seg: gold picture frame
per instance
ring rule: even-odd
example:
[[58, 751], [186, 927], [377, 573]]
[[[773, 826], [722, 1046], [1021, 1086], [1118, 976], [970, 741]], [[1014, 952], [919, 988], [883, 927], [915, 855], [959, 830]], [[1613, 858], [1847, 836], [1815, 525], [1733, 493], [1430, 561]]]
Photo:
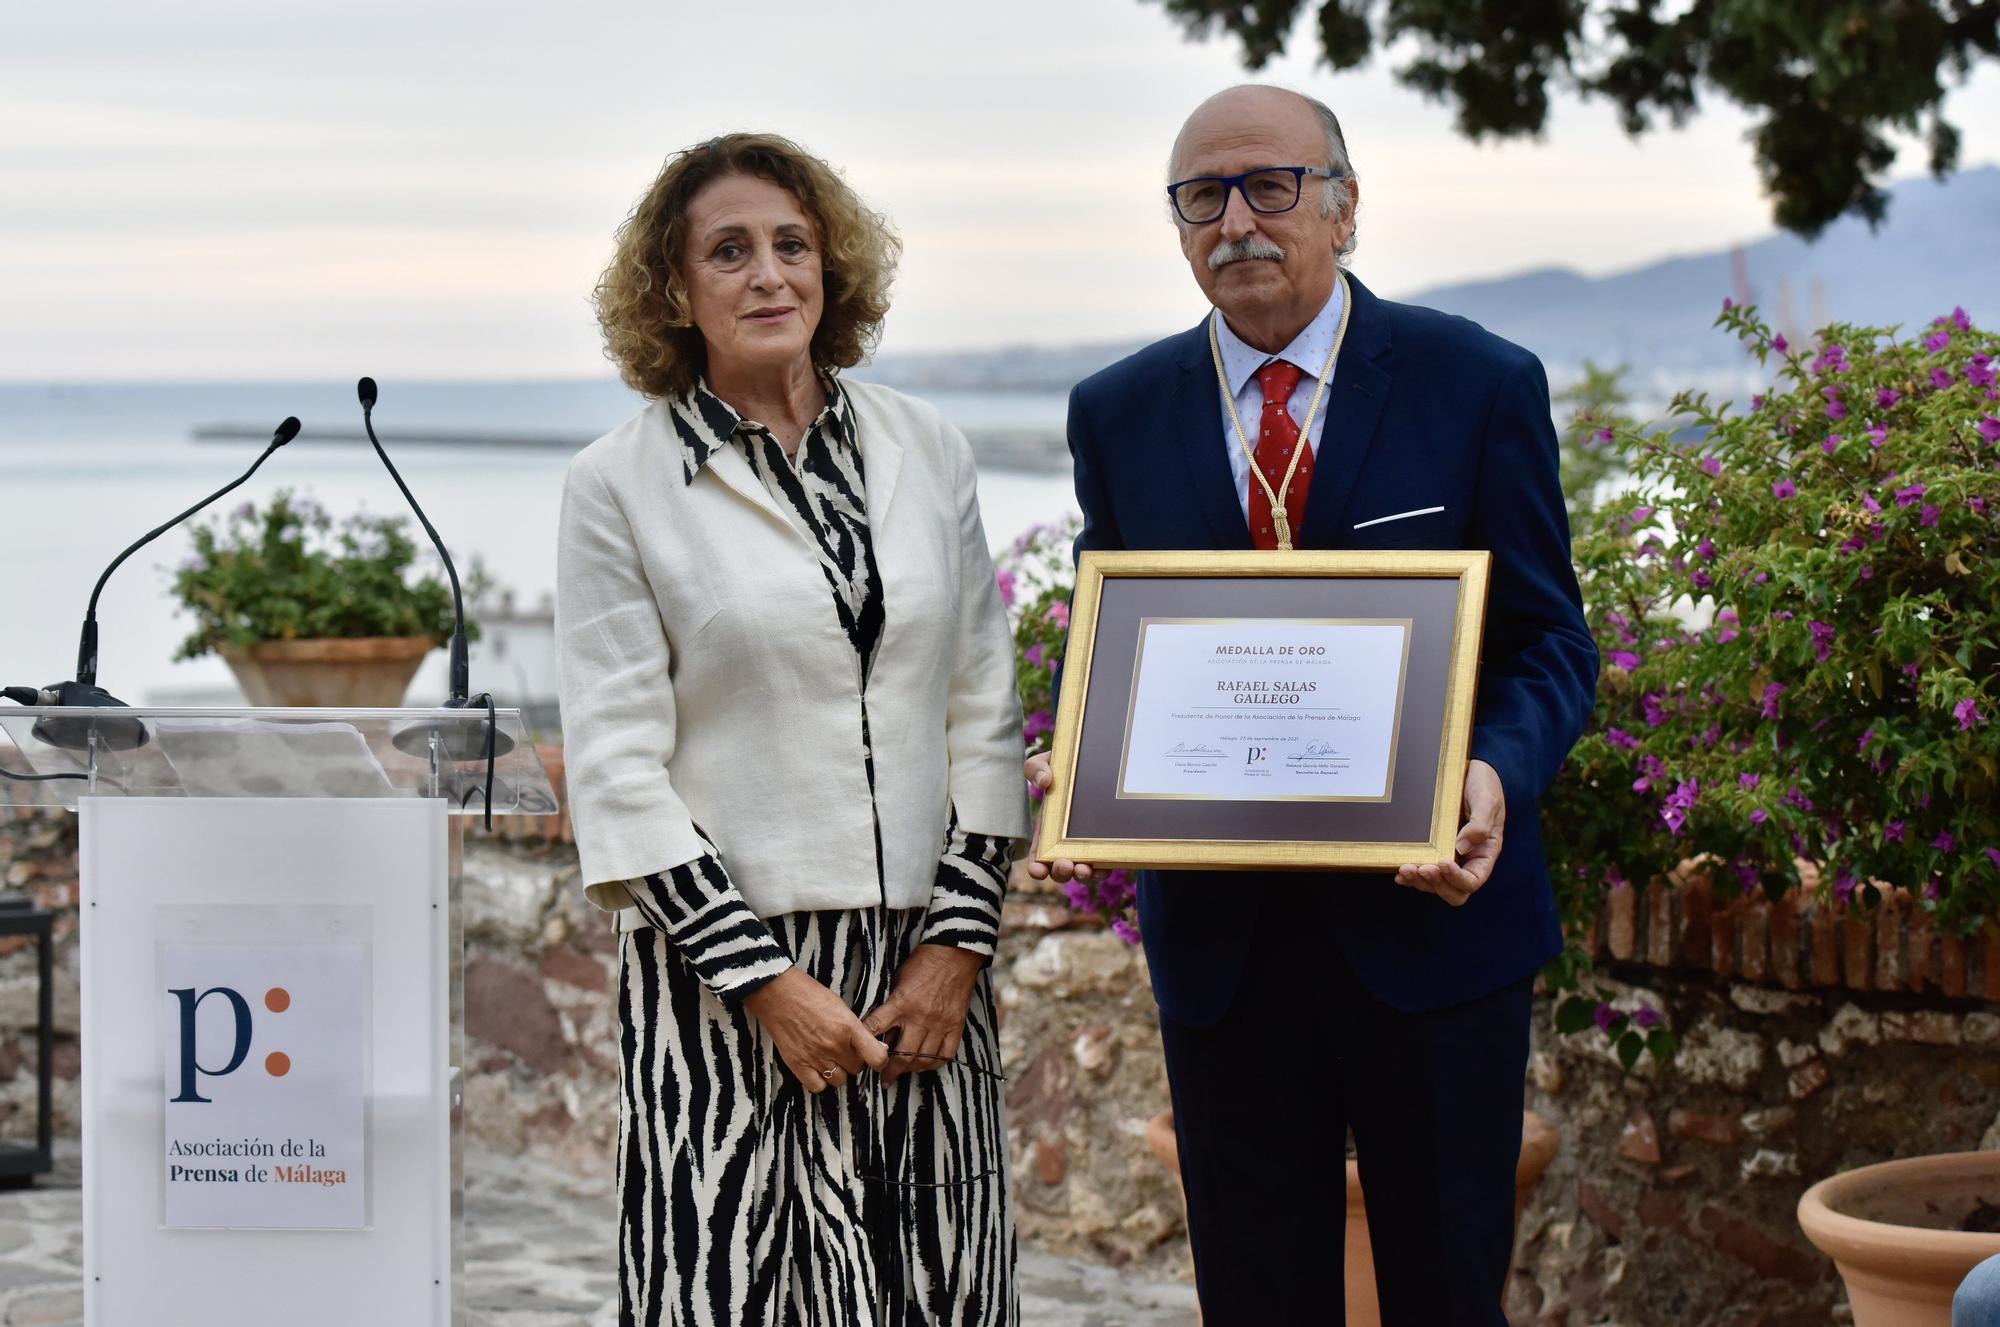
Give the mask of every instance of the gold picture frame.
[[[1051, 752], [1054, 785], [1042, 802], [1038, 859], [1069, 859], [1099, 866], [1174, 869], [1370, 871], [1452, 858], [1459, 829], [1491, 564], [1485, 550], [1087, 552], [1080, 557]], [[1229, 620], [1409, 621], [1415, 635], [1405, 639], [1405, 678], [1398, 681], [1388, 793], [1380, 797], [1206, 797], [1195, 793], [1156, 801], [1123, 792], [1125, 754], [1138, 685], [1138, 657], [1147, 621], [1206, 620], [1218, 616], [1217, 604], [1243, 605], [1225, 610]], [[1405, 726], [1405, 682], [1420, 719]], [[1100, 714], [1115, 704], [1108, 723], [1092, 724], [1093, 698]], [[1428, 747], [1435, 739], [1437, 751], [1404, 751], [1404, 741]], [[1410, 639], [1419, 641], [1416, 670], [1410, 666]], [[1118, 639], [1107, 652], [1099, 628]], [[1281, 837], [1247, 831], [1260, 824]]]

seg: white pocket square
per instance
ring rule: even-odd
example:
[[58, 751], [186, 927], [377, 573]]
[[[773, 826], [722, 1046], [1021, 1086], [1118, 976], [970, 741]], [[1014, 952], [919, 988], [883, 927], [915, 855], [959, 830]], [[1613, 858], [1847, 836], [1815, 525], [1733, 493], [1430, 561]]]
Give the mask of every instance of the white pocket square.
[[1395, 521], [1442, 512], [1446, 510], [1445, 506], [1439, 505], [1383, 516], [1355, 524], [1352, 528], [1357, 530]]

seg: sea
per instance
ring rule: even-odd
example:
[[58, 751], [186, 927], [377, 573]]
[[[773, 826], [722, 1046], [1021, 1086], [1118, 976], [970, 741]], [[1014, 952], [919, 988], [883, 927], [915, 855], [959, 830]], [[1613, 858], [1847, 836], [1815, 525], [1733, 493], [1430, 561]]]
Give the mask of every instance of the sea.
[[[243, 472], [288, 414], [303, 420], [304, 432], [205, 516], [288, 489], [314, 497], [332, 512], [404, 513], [402, 497], [365, 440], [353, 387], [349, 382], [0, 384], [0, 684], [41, 686], [75, 676], [78, 631], [94, 582], [123, 547]], [[613, 379], [536, 382], [382, 382], [374, 420], [385, 446], [462, 570], [476, 560], [516, 609], [532, 616], [554, 592], [556, 524], [563, 473], [574, 450], [635, 414], [645, 403]], [[190, 553], [186, 533], [171, 529], [119, 567], [99, 598], [100, 684], [133, 705], [241, 704], [226, 665], [213, 656], [177, 663], [172, 656], [192, 626], [170, 593], [172, 570]], [[1061, 441], [1066, 398], [1062, 392], [951, 388], [904, 388], [931, 400], [972, 438], [980, 466], [980, 506], [989, 542], [998, 550], [1026, 528], [1076, 511]], [[447, 694], [442, 652], [431, 657], [410, 688], [411, 704]]]

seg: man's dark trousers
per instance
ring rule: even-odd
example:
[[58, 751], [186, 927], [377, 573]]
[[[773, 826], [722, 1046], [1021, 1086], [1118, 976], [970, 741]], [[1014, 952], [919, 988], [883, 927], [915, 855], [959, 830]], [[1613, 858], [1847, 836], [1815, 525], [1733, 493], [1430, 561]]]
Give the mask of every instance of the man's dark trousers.
[[[1300, 548], [1489, 549], [1494, 554], [1471, 752], [1498, 772], [1507, 800], [1503, 848], [1488, 882], [1460, 909], [1380, 875], [1294, 876], [1203, 872], [1141, 873], [1139, 916], [1164, 1032], [1206, 1325], [1338, 1322], [1343, 1124], [1355, 1130], [1386, 1327], [1497, 1327], [1509, 1247], [1528, 1019], [1527, 982], [1562, 947], [1536, 806], [1592, 711], [1597, 662], [1571, 563], [1546, 379], [1535, 357], [1465, 320], [1381, 300], [1352, 280], [1350, 328], [1324, 408], [1326, 421], [1297, 542]], [[1224, 421], [1204, 324], [1141, 351], [1078, 385], [1070, 400], [1069, 439], [1084, 524], [1077, 550], [1251, 548], [1224, 447]]]

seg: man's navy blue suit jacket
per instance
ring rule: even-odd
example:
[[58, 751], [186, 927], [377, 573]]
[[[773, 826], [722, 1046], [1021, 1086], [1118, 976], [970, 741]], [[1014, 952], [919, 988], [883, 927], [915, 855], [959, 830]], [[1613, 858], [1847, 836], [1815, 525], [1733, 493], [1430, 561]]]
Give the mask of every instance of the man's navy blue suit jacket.
[[[1378, 299], [1350, 277], [1350, 326], [1323, 409], [1326, 423], [1296, 545], [1310, 549], [1487, 549], [1494, 553], [1471, 754], [1499, 773], [1507, 800], [1503, 847], [1490, 880], [1462, 908], [1396, 883], [1386, 874], [1301, 877], [1290, 873], [1144, 872], [1139, 880], [1139, 922], [1162, 1012], [1186, 1026], [1209, 1026], [1226, 1011], [1244, 965], [1259, 906], [1313, 907], [1365, 985], [1382, 1001], [1407, 1011], [1440, 1008], [1491, 992], [1531, 974], [1561, 949], [1537, 806], [1592, 712], [1598, 660], [1574, 578], [1547, 379], [1535, 356], [1462, 318]], [[1078, 384], [1069, 399], [1068, 436], [1084, 525], [1076, 550], [1251, 549], [1252, 543], [1224, 449], [1224, 419], [1204, 323], [1146, 348]], [[1438, 506], [1444, 511], [1356, 529], [1374, 518]]]

